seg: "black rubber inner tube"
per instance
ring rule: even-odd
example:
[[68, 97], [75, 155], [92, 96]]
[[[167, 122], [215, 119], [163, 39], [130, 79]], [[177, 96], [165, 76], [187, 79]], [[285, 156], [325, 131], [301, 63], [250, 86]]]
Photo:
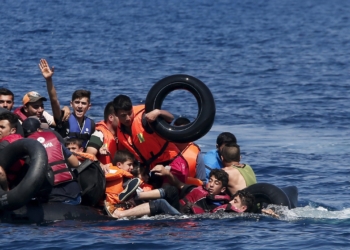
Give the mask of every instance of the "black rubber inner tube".
[[214, 122], [216, 109], [215, 106], [215, 102], [212, 93], [206, 85], [198, 79], [189, 75], [184, 75], [171, 75], [155, 83], [148, 93], [145, 102], [145, 112], [147, 113], [155, 109], [160, 109], [165, 98], [169, 93], [175, 90], [187, 90], [196, 98], [198, 106], [198, 113], [196, 119], [189, 124], [182, 126], [174, 126], [167, 123], [164, 119], [160, 118], [150, 124], [153, 130], [160, 136], [168, 141], [182, 143], [191, 142], [197, 140], [205, 135], [211, 128]]
[[2, 166], [6, 172], [16, 161], [25, 156], [29, 156], [29, 168], [25, 176], [17, 186], [9, 191], [5, 191], [0, 188], [0, 209], [11, 210], [17, 209], [28, 203], [34, 195], [38, 192], [45, 180], [48, 173], [48, 160], [46, 151], [42, 144], [35, 140], [31, 139], [21, 139], [10, 144], [1, 151], [0, 158], [0, 166]]
[[246, 188], [247, 191], [254, 195], [255, 199], [257, 205], [256, 212], [258, 212], [263, 208], [262, 205], [264, 203], [268, 205], [269, 204], [273, 204], [277, 205], [286, 206], [290, 209], [291, 209], [291, 204], [289, 199], [285, 192], [281, 189], [271, 184], [267, 183], [258, 183], [250, 186]]

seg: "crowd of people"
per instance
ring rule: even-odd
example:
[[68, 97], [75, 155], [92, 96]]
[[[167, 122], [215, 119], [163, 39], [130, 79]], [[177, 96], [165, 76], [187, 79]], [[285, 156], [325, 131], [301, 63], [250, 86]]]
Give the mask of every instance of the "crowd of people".
[[[40, 59], [39, 68], [46, 82], [48, 99], [35, 91], [27, 92], [22, 99], [22, 105], [13, 110], [16, 97], [10, 89], [0, 88], [0, 152], [11, 143], [24, 138], [31, 138], [37, 140], [45, 147], [48, 157], [48, 162], [53, 175], [51, 186], [47, 184], [34, 198], [46, 202], [61, 202], [73, 205], [82, 204], [82, 191], [77, 179], [77, 172], [73, 170], [78, 168], [84, 160], [97, 161], [105, 176], [106, 184], [105, 195], [97, 205], [103, 206], [108, 215], [118, 218], [133, 216], [164, 214], [192, 214], [226, 212], [249, 212], [253, 209], [254, 197], [244, 189], [257, 182], [253, 169], [247, 164], [241, 163], [240, 147], [235, 136], [229, 132], [223, 132], [217, 137], [215, 149], [203, 154], [199, 146], [193, 142], [185, 143], [173, 143], [162, 138], [155, 133], [149, 124], [160, 117], [175, 126], [182, 126], [192, 122], [185, 117], [174, 118], [168, 111], [156, 109], [146, 114], [144, 105], [134, 106], [129, 97], [121, 94], [106, 104], [102, 121], [96, 122], [86, 115], [91, 106], [91, 91], [80, 89], [73, 92], [69, 107], [61, 107], [53, 82], [54, 68], [51, 68], [45, 59]], [[7, 191], [15, 187], [24, 175], [28, 164], [23, 160], [19, 160], [10, 169], [4, 170], [0, 165], [0, 187]], [[52, 115], [45, 111], [43, 103], [50, 100]]]

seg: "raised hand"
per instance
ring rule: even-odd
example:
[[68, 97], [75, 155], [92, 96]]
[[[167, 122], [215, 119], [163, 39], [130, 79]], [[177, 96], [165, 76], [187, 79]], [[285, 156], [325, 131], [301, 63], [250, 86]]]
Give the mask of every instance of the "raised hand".
[[54, 67], [52, 67], [51, 70], [46, 60], [45, 59], [41, 59], [39, 65], [39, 67], [41, 71], [44, 78], [48, 80], [49, 79], [53, 76], [54, 72]]

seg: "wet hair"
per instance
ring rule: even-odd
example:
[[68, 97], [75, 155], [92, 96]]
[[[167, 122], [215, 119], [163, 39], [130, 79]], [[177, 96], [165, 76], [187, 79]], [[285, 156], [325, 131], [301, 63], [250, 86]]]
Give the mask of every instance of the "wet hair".
[[254, 209], [255, 202], [255, 198], [251, 193], [246, 190], [242, 189], [244, 190], [238, 190], [233, 196], [232, 194], [232, 199], [238, 195], [241, 201], [242, 205], [244, 205], [248, 208], [244, 211], [247, 212], [252, 212]]
[[113, 101], [114, 108], [116, 113], [120, 110], [129, 111], [132, 109], [132, 103], [130, 97], [129, 97], [125, 95], [119, 95], [115, 97]]
[[174, 120], [174, 126], [183, 126], [189, 124], [191, 122], [188, 118], [180, 116], [181, 117], [179, 117]]
[[139, 166], [141, 165], [137, 162], [139, 161], [135, 162], [134, 163], [133, 169], [129, 172], [136, 178], [140, 177], [139, 176], [139, 175], [143, 176], [141, 175], [145, 174], [146, 170], [146, 168]]
[[4, 88], [0, 88], [0, 95], [8, 95], [12, 96], [12, 100], [14, 100], [14, 96], [13, 92], [8, 89]]
[[18, 119], [19, 119], [17, 115], [13, 113], [9, 112], [5, 112], [1, 114], [0, 115], [0, 120], [6, 120], [10, 123], [10, 127], [13, 128], [17, 128], [18, 123]]
[[120, 150], [116, 152], [113, 159], [113, 163], [114, 167], [118, 162], [123, 163], [129, 160], [133, 161], [134, 163], [135, 159], [135, 158], [133, 154], [126, 150]]
[[240, 160], [240, 147], [238, 144], [232, 143], [226, 143], [222, 149], [221, 148], [220, 154], [223, 158], [223, 161], [227, 163], [234, 162], [239, 162]]
[[236, 144], [237, 142], [237, 140], [233, 133], [228, 132], [224, 132], [220, 134], [219, 134], [216, 141], [217, 147], [221, 147], [222, 145], [226, 143], [230, 143], [232, 142]]
[[84, 146], [82, 146], [83, 142], [81, 139], [75, 138], [68, 138], [66, 139], [65, 140], [65, 145], [66, 147], [71, 144], [75, 144], [80, 148]]
[[113, 102], [109, 102], [105, 107], [104, 112], [104, 121], [107, 122], [108, 120], [109, 115], [114, 114], [115, 114], [114, 105], [113, 107]]
[[72, 97], [72, 101], [77, 100], [75, 99], [80, 99], [85, 97], [88, 98], [88, 102], [90, 103], [91, 92], [87, 90], [77, 90], [73, 92]]
[[209, 178], [213, 176], [218, 180], [221, 181], [222, 185], [222, 187], [223, 187], [227, 188], [228, 186], [228, 181], [229, 177], [227, 173], [224, 170], [220, 169], [213, 169], [209, 174]]

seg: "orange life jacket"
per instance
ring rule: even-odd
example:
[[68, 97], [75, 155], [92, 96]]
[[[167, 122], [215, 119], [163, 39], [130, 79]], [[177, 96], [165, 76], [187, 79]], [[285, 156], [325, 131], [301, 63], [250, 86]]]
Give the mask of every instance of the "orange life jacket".
[[144, 113], [144, 105], [133, 106], [134, 119], [131, 126], [131, 136], [123, 131], [122, 132], [123, 128], [119, 126], [117, 130], [118, 142], [120, 146], [119, 150], [120, 149], [126, 149], [132, 153], [140, 162], [151, 169], [158, 164], [169, 164], [175, 157], [179, 155], [179, 151], [175, 144], [167, 141], [163, 139], [154, 132], [150, 133], [147, 132], [142, 125], [142, 117]]
[[118, 141], [115, 136], [111, 133], [106, 124], [104, 121], [101, 121], [97, 123], [95, 129], [101, 131], [103, 134], [103, 145], [107, 145], [106, 146], [110, 153], [110, 155], [103, 155], [97, 154], [97, 157], [99, 161], [103, 164], [107, 164], [112, 163], [113, 159], [114, 156], [117, 150], [117, 143]]
[[197, 157], [201, 150], [200, 150], [199, 146], [192, 142], [190, 142], [187, 146], [181, 153], [187, 162], [189, 167], [189, 177], [191, 177], [195, 178], [196, 174]]
[[123, 190], [123, 179], [124, 177], [129, 178], [133, 178], [134, 176], [130, 173], [124, 170], [110, 164], [110, 168], [109, 166], [110, 172], [106, 174], [105, 173], [106, 181], [106, 200], [112, 204], [119, 203], [119, 199], [118, 196]]

